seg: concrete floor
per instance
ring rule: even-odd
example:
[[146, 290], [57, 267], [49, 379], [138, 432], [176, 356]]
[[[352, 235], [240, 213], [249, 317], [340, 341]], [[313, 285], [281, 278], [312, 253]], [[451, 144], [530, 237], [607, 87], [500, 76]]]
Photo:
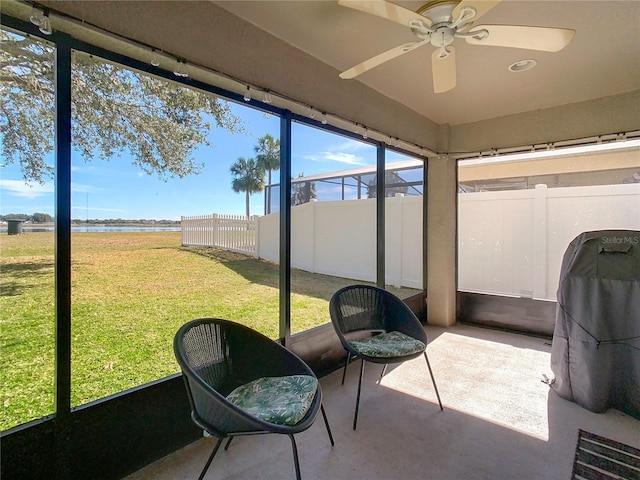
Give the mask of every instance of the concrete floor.
[[[340, 384], [342, 372], [337, 371], [321, 379], [325, 406], [336, 444], [332, 449], [321, 416], [309, 430], [296, 436], [303, 480], [440, 479], [517, 479], [566, 480], [570, 478], [579, 428], [640, 448], [640, 421], [615, 410], [595, 414], [559, 397], [542, 381], [543, 375], [550, 376], [550, 342], [542, 339], [459, 325], [448, 329], [427, 326], [429, 340], [428, 353], [445, 410], [440, 412], [424, 358], [419, 358], [388, 370], [380, 386], [375, 383], [381, 371], [381, 366], [368, 364], [365, 373], [357, 432], [351, 429], [356, 394], [359, 363], [350, 365], [344, 387]], [[228, 451], [219, 451], [204, 479], [295, 479], [290, 442], [286, 436], [267, 435], [236, 438]], [[127, 480], [169, 480], [197, 478], [213, 446], [213, 440], [204, 438], [129, 476]]]

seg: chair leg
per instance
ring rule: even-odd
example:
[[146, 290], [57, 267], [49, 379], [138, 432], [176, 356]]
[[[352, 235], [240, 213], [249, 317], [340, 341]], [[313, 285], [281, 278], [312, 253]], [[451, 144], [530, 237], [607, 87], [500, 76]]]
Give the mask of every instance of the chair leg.
[[388, 364], [384, 364], [382, 369], [380, 377], [378, 381], [378, 384], [380, 384], [386, 372], [386, 371]]
[[198, 479], [198, 480], [202, 480], [204, 477], [207, 471], [221, 444], [225, 437], [221, 437], [217, 442], [202, 471]]
[[225, 451], [228, 450], [229, 447], [233, 438], [235, 437], [231, 436], [230, 436], [224, 448]]
[[333, 446], [335, 445], [331, 430], [328, 421], [324, 408], [323, 404], [321, 404], [321, 410], [326, 428], [330, 439], [331, 445]]
[[353, 428], [354, 432], [356, 430], [358, 414], [359, 405], [361, 389], [362, 382], [364, 371], [364, 359], [361, 359], [361, 364], [359, 381], [358, 386], [356, 405], [354, 417]]
[[295, 440], [293, 434], [289, 434], [288, 436], [289, 436], [291, 440], [294, 458], [295, 469], [296, 473], [296, 478], [297, 480], [301, 480], [300, 466], [299, 463], [297, 448]]
[[432, 372], [432, 371], [428, 357], [425, 350], [424, 355], [428, 368], [434, 387], [441, 411], [443, 411], [443, 408], [439, 394], [436, 384], [434, 376]]
[[350, 361], [351, 357], [351, 353], [349, 352], [347, 352], [347, 356], [344, 368], [343, 370], [342, 385], [344, 385], [346, 374], [347, 367]]

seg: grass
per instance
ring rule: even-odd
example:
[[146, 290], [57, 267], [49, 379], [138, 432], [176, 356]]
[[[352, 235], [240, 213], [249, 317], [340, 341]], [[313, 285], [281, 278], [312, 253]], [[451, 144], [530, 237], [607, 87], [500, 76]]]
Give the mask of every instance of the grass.
[[[210, 248], [180, 246], [180, 232], [107, 232], [103, 233], [74, 233], [72, 239], [72, 405], [79, 405], [178, 372], [172, 349], [173, 336], [180, 325], [194, 318], [212, 316], [238, 321], [274, 338], [278, 338], [279, 298], [279, 265], [249, 256]], [[0, 343], [3, 358], [0, 367], [3, 407], [0, 414], [0, 431], [54, 412], [54, 326], [55, 322], [54, 237], [50, 231], [0, 237]], [[292, 332], [297, 332], [329, 322], [328, 301], [332, 293], [352, 280], [293, 270], [292, 275]]]

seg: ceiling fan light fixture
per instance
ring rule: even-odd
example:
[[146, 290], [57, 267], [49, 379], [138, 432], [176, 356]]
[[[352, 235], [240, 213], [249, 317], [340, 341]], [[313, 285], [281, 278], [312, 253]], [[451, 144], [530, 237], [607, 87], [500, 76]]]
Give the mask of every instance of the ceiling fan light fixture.
[[533, 59], [527, 59], [523, 60], [520, 60], [512, 64], [507, 69], [512, 72], [520, 72], [528, 70], [533, 68], [537, 65], [537, 61]]

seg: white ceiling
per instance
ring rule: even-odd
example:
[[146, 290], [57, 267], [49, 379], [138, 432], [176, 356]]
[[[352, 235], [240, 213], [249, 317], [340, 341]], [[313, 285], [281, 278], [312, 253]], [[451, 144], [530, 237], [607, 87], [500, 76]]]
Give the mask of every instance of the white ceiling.
[[[432, 46], [427, 45], [377, 67], [348, 82], [361, 82], [439, 124], [457, 125], [497, 117], [599, 98], [640, 89], [640, 1], [590, 1], [578, 0], [538, 1], [504, 0], [480, 19], [479, 24], [506, 24], [570, 28], [576, 31], [573, 41], [559, 53], [551, 53], [501, 47], [473, 46], [460, 39], [455, 40], [457, 63], [457, 87], [449, 92], [434, 95], [431, 74]], [[214, 1], [221, 7], [335, 68], [336, 74], [386, 50], [417, 39], [408, 29], [396, 23], [338, 5], [335, 0], [299, 1]], [[524, 72], [511, 73], [507, 69], [513, 62], [530, 58], [537, 60], [537, 67]], [[416, 11], [424, 2], [396, 1], [400, 5]]]

